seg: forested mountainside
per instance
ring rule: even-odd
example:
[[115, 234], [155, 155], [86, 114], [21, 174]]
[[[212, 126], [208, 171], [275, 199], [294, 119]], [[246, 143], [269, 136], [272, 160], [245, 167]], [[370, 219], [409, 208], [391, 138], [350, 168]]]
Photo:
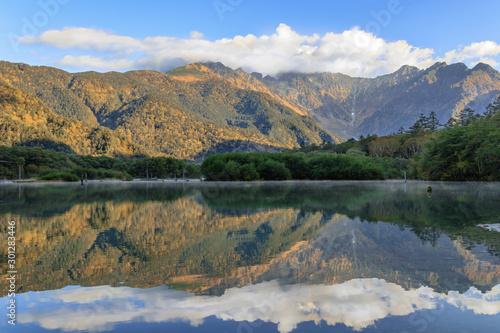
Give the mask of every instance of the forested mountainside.
[[[22, 92], [17, 98], [37, 99], [44, 107], [42, 118], [49, 114], [58, 115], [68, 123], [76, 121], [87, 128], [119, 137], [107, 140], [109, 147], [103, 150], [76, 148], [70, 139], [63, 136], [54, 141], [68, 146], [76, 152], [88, 152], [92, 154], [127, 155], [139, 152], [153, 156], [166, 156], [199, 161], [215, 153], [277, 151], [282, 149], [326, 142], [340, 143], [347, 138], [370, 134], [386, 135], [411, 126], [421, 115], [433, 112], [441, 124], [468, 107], [480, 113], [500, 94], [500, 73], [489, 66], [481, 63], [470, 69], [463, 64], [437, 63], [426, 70], [405, 66], [394, 73], [374, 78], [355, 78], [337, 73], [320, 73], [308, 74], [286, 73], [273, 77], [231, 69], [220, 63], [197, 63], [177, 68], [166, 73], [151, 71], [69, 73], [55, 68], [0, 62], [0, 80], [4, 90], [8, 87]], [[25, 144], [31, 141], [52, 139], [32, 129], [29, 138], [19, 136], [14, 140], [3, 139], [5, 144]], [[11, 115], [8, 122], [18, 118], [19, 107], [9, 106], [11, 100], [3, 99], [3, 109], [8, 108]], [[134, 146], [127, 151], [119, 147], [118, 140]]]
[[298, 146], [302, 143], [340, 142], [341, 140], [325, 131], [311, 117], [300, 115], [268, 94], [251, 90], [244, 90], [227, 81], [212, 75], [198, 79], [184, 78], [180, 79], [171, 75], [152, 71], [133, 71], [125, 73], [102, 73], [90, 72], [73, 74], [53, 68], [0, 62], [0, 82], [35, 96], [57, 115], [67, 118], [77, 120], [90, 127], [100, 126], [110, 129], [132, 141], [136, 145], [144, 147], [147, 154], [198, 160], [212, 153], [238, 151], [273, 151]]
[[143, 154], [143, 149], [139, 146], [134, 144], [126, 137], [104, 127], [88, 125], [80, 121], [58, 115], [49, 109], [40, 99], [33, 95], [0, 83], [0, 145], [9, 146], [15, 145], [34, 146], [71, 153], [112, 156], [129, 156]]

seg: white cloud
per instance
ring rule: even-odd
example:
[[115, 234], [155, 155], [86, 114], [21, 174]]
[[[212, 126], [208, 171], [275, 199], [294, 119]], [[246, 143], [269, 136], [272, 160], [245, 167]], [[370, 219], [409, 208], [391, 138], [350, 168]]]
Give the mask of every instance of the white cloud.
[[191, 31], [190, 36], [191, 39], [203, 39], [204, 35], [203, 33], [196, 31]]
[[121, 52], [126, 50], [128, 54], [141, 49], [142, 41], [129, 37], [115, 35], [101, 30], [85, 28], [66, 28], [62, 30], [49, 30], [37, 36], [28, 36], [20, 37], [18, 42], [32, 44], [34, 43], [45, 44], [64, 50], [72, 49], [91, 50], [95, 50], [101, 52], [111, 51], [112, 52]]
[[500, 313], [500, 284], [492, 289], [489, 293], [483, 294], [480, 291], [473, 287], [469, 289], [466, 293], [460, 294], [457, 292], [450, 292], [448, 296], [448, 303], [449, 303], [463, 310], [472, 310], [475, 314], [490, 315], [495, 315]]
[[465, 62], [473, 60], [479, 60], [475, 63], [482, 62], [488, 62], [497, 65], [495, 61], [489, 57], [494, 56], [498, 56], [500, 53], [500, 45], [492, 41], [482, 41], [484, 42], [474, 43], [465, 47], [459, 47], [458, 49], [447, 52], [442, 60], [448, 62]]
[[[358, 27], [339, 33], [330, 32], [323, 35], [301, 35], [285, 24], [280, 24], [273, 35], [256, 36], [251, 34], [212, 41], [206, 40], [201, 32], [195, 31], [191, 32], [189, 40], [172, 37], [150, 37], [142, 39], [116, 35], [102, 30], [77, 27], [46, 31], [37, 36], [21, 37], [17, 42], [25, 44], [40, 44], [69, 52], [62, 59], [58, 59], [57, 65], [75, 69], [117, 70], [148, 69], [163, 71], [176, 67], [199, 61], [219, 61], [232, 68], [240, 67], [250, 72], [254, 71], [274, 75], [281, 72], [339, 72], [354, 76], [362, 76], [371, 77], [392, 72], [404, 65], [410, 65], [425, 68], [437, 61], [445, 61], [449, 62], [464, 61], [469, 65], [479, 61], [495, 64], [494, 56], [500, 54], [500, 46], [493, 42], [482, 42], [447, 52], [443, 58], [434, 58], [434, 49], [414, 47], [403, 40], [389, 42], [363, 30]], [[81, 55], [82, 51], [88, 54]]]
[[80, 56], [67, 55], [57, 62], [62, 66], [75, 67], [83, 66], [87, 68], [88, 67], [96, 70], [103, 71], [111, 71], [115, 70], [119, 71], [125, 68], [130, 68], [134, 66], [134, 62], [132, 60], [124, 59], [115, 59], [107, 60], [104, 58], [97, 57], [88, 55]]
[[223, 320], [247, 321], [252, 322], [258, 320], [277, 324], [279, 332], [290, 332], [302, 322], [313, 321], [317, 323], [324, 321], [330, 325], [342, 323], [359, 331], [379, 320], [391, 316], [405, 316], [424, 309], [435, 309], [445, 303], [463, 310], [472, 310], [476, 313], [494, 315], [500, 313], [500, 286], [495, 287], [490, 292], [483, 294], [474, 288], [463, 294], [452, 292], [447, 295], [437, 293], [425, 286], [415, 290], [406, 290], [395, 284], [376, 279], [357, 279], [336, 285], [281, 285], [275, 281], [226, 290], [225, 294], [219, 297], [205, 296], [195, 296], [187, 292], [171, 290], [163, 286], [149, 289], [113, 288], [107, 286], [87, 288], [69, 287], [60, 290], [40, 292], [31, 292], [17, 296], [26, 307], [19, 318], [19, 323], [34, 323], [46, 329], [57, 329], [65, 331], [85, 330], [94, 331], [110, 330], [119, 323], [132, 321], [159, 322], [182, 320], [196, 326], [203, 323], [204, 318], [215, 316]]

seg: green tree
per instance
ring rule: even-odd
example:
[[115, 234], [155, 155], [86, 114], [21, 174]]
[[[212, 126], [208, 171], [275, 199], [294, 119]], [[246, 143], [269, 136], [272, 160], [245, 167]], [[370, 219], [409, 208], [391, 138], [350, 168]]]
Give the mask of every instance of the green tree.
[[440, 125], [435, 112], [433, 111], [432, 111], [427, 119], [428, 128], [431, 132], [435, 132], [438, 128]]
[[260, 167], [259, 172], [261, 176], [264, 180], [287, 180], [291, 179], [291, 174], [290, 170], [286, 167], [284, 163], [280, 162], [271, 159], [267, 159]]
[[419, 119], [411, 126], [407, 132], [408, 135], [412, 137], [422, 136], [425, 130], [425, 129], [423, 121], [424, 114], [421, 114]]
[[241, 169], [240, 175], [240, 179], [244, 181], [251, 181], [260, 179], [260, 176], [254, 163], [250, 163], [242, 166]]
[[500, 94], [495, 101], [489, 104], [485, 111], [484, 115], [487, 119], [491, 119], [494, 115], [499, 113], [500, 111]]
[[237, 162], [231, 160], [231, 161], [227, 162], [224, 168], [224, 171], [222, 175], [223, 179], [230, 181], [235, 181], [240, 180], [241, 165]]
[[461, 126], [465, 126], [470, 124], [478, 119], [474, 113], [476, 112], [472, 109], [470, 108], [466, 108], [462, 110], [461, 110], [459, 114], [459, 119], [458, 124]]

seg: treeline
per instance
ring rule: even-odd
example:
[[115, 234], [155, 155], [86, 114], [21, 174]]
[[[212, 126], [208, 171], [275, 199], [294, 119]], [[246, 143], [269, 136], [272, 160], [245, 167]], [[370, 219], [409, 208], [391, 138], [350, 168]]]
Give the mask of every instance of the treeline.
[[324, 142], [324, 144], [304, 146], [288, 151], [292, 153], [315, 154], [347, 154], [355, 152], [374, 158], [388, 158], [403, 159], [407, 161], [409, 166], [408, 173], [409, 177], [419, 179], [455, 181], [495, 181], [500, 180], [500, 95], [496, 101], [490, 104], [483, 115], [478, 114], [470, 108], [463, 109], [458, 116], [450, 118], [446, 124], [440, 124], [434, 112], [427, 116], [421, 114], [418, 120], [407, 130], [401, 127], [398, 132], [388, 136], [378, 137], [374, 135], [363, 136], [358, 139], [350, 139], [343, 143], [336, 145]]
[[476, 115], [472, 109], [465, 109], [458, 120], [453, 121], [427, 144], [422, 156], [416, 156], [414, 162], [422, 178], [433, 180], [472, 181], [500, 181], [500, 95], [496, 102], [489, 105], [484, 115]]
[[202, 164], [202, 171], [207, 180], [218, 181], [241, 181], [264, 180], [377, 180], [389, 178], [400, 178], [407, 167], [407, 163], [398, 159], [373, 159], [354, 152], [346, 155], [332, 154], [309, 155], [288, 153], [271, 154], [267, 153], [241, 153], [219, 154], [208, 157]]
[[340, 144], [336, 144], [324, 142], [320, 145], [311, 145], [307, 146], [303, 145], [299, 148], [289, 150], [289, 152], [298, 153], [310, 153], [312, 152], [345, 154], [353, 149], [375, 158], [386, 157], [395, 158], [410, 159], [416, 154], [421, 154], [428, 141], [435, 136], [440, 127], [445, 126], [440, 124], [434, 112], [431, 112], [429, 116], [421, 114], [418, 120], [407, 130], [401, 127], [398, 132], [388, 136], [367, 135], [366, 137], [362, 136], [357, 140], [352, 138]]
[[22, 179], [36, 178], [42, 180], [52, 180], [79, 181], [82, 174], [87, 174], [87, 179], [107, 179], [160, 178], [188, 177], [195, 178], [200, 177], [200, 166], [192, 164], [173, 158], [162, 157], [126, 158], [113, 158], [102, 156], [97, 157], [88, 155], [66, 154], [37, 147], [33, 148], [27, 147], [8, 147], [0, 146], [0, 179], [18, 179], [20, 170]]

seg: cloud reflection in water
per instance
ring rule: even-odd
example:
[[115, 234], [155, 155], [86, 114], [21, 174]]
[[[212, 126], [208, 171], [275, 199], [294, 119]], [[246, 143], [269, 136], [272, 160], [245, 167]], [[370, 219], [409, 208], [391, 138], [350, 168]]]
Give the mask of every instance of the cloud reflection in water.
[[30, 292], [17, 296], [26, 307], [19, 318], [19, 323], [35, 323], [46, 329], [104, 331], [113, 329], [114, 325], [127, 322], [142, 322], [153, 323], [183, 320], [194, 326], [202, 325], [204, 318], [212, 316], [224, 320], [247, 321], [251, 322], [260, 320], [277, 324], [279, 332], [291, 332], [299, 323], [313, 321], [318, 324], [323, 320], [330, 325], [342, 323], [356, 330], [360, 330], [388, 316], [404, 316], [420, 310], [436, 308], [440, 303], [445, 302], [462, 310], [472, 310], [476, 314], [487, 314], [491, 315], [500, 313], [500, 285], [495, 286], [490, 292], [484, 294], [473, 287], [463, 295], [456, 292], [440, 294], [427, 287], [410, 290], [406, 290], [395, 284], [378, 279], [358, 279], [335, 285], [281, 285], [275, 281], [229, 289], [221, 296], [196, 296], [187, 292], [168, 289], [164, 286], [147, 289], [135, 289], [126, 287], [114, 288], [108, 286], [94, 287], [67, 287], [59, 290], [40, 292]]

